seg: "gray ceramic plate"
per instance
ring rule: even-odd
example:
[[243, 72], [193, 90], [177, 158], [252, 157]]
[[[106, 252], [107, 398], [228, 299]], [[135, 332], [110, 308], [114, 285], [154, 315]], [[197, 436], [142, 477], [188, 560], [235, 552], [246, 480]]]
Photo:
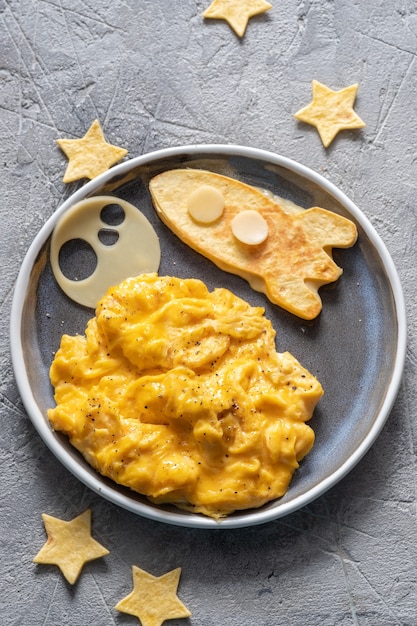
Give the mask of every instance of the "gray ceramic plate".
[[[405, 356], [406, 336], [405, 308], [401, 286], [393, 263], [384, 245], [367, 219], [347, 197], [321, 176], [289, 159], [259, 150], [235, 146], [211, 145], [166, 149], [133, 159], [113, 168], [82, 187], [55, 212], [36, 237], [23, 262], [14, 294], [11, 333], [12, 355], [16, 378], [25, 407], [40, 436], [65, 466], [86, 485], [112, 502], [149, 518], [174, 524], [202, 528], [230, 528], [259, 524], [285, 515], [307, 504], [341, 479], [358, 461], [376, 439], [389, 414], [400, 384]], [[88, 196], [111, 193], [139, 207], [152, 223], [160, 239], [162, 254], [160, 274], [202, 278], [210, 287], [224, 286], [250, 302], [264, 307], [276, 330], [278, 351], [289, 351], [320, 380], [326, 392], [310, 423], [316, 434], [316, 444], [296, 473], [287, 494], [283, 498], [258, 509], [237, 513], [220, 522], [169, 507], [160, 507], [98, 475], [69, 444], [66, 438], [52, 431], [46, 417], [46, 409], [53, 405], [53, 393], [47, 376], [51, 360], [63, 333], [83, 333], [87, 321], [94, 313], [69, 300], [59, 289], [52, 274], [49, 262], [50, 237], [57, 220], [74, 204]], [[305, 322], [270, 304], [263, 295], [255, 292], [241, 279], [222, 271], [183, 244], [160, 222], [153, 209], [147, 185], [151, 177], [166, 169], [184, 166], [202, 168], [225, 174], [270, 191], [305, 208], [317, 205], [348, 217], [357, 223], [359, 234], [358, 243], [350, 250], [334, 250], [334, 259], [345, 271], [336, 285], [321, 288], [323, 311], [315, 321]]]

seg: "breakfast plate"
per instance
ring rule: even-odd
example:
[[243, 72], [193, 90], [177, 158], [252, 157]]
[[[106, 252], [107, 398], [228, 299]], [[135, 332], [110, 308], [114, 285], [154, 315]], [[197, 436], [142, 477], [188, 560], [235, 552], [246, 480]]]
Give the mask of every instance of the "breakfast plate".
[[[159, 150], [124, 162], [94, 179], [75, 192], [47, 221], [30, 246], [19, 273], [12, 304], [11, 339], [13, 365], [18, 386], [26, 411], [39, 434], [52, 452], [80, 481], [113, 503], [151, 519], [181, 526], [200, 528], [234, 528], [264, 523], [288, 514], [304, 506], [333, 486], [353, 468], [375, 441], [389, 415], [400, 385], [404, 364], [406, 344], [405, 306], [400, 282], [392, 260], [384, 244], [364, 214], [338, 189], [319, 174], [287, 158], [258, 149], [229, 145], [199, 145]], [[51, 429], [46, 413], [54, 405], [53, 390], [49, 380], [49, 368], [63, 334], [82, 334], [94, 311], [69, 299], [61, 290], [53, 274], [50, 261], [51, 236], [60, 219], [77, 203], [87, 198], [104, 195], [133, 204], [142, 211], [157, 234], [161, 250], [159, 274], [204, 280], [209, 288], [225, 287], [255, 306], [262, 306], [275, 327], [277, 352], [290, 351], [321, 383], [325, 392], [310, 422], [316, 437], [315, 445], [296, 472], [285, 496], [259, 508], [237, 512], [219, 521], [168, 506], [158, 506], [96, 473], [70, 444], [65, 436]], [[335, 261], [344, 271], [336, 284], [320, 288], [323, 310], [316, 319], [309, 321], [300, 319], [269, 302], [263, 294], [256, 292], [241, 278], [223, 271], [180, 241], [159, 219], [153, 207], [148, 182], [157, 174], [173, 168], [199, 168], [232, 177], [303, 208], [320, 206], [353, 220], [358, 228], [358, 242], [350, 249], [332, 251]], [[76, 272], [83, 272], [90, 262], [81, 241], [74, 241], [65, 263], [78, 265]]]

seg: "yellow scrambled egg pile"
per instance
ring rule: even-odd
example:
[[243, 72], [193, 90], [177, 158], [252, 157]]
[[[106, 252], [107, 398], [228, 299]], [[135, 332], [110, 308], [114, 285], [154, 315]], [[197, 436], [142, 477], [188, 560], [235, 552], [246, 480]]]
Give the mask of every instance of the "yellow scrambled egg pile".
[[169, 503], [217, 518], [235, 511], [259, 506], [284, 494], [299, 462], [312, 448], [314, 431], [306, 424], [323, 392], [320, 383], [287, 352], [280, 354], [275, 349], [275, 333], [262, 308], [251, 306], [224, 288], [210, 292], [202, 281], [146, 274], [125, 281], [108, 291], [98, 304], [95, 317], [88, 322], [85, 336], [64, 336], [50, 371], [57, 406], [47, 412], [53, 428], [67, 434], [71, 442], [100, 473], [158, 503]]

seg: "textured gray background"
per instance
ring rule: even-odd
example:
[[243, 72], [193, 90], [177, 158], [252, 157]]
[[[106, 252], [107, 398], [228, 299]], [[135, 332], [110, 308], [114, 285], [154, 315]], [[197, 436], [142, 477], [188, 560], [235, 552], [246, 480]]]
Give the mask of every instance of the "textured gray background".
[[[0, 386], [1, 433], [0, 440], [0, 623], [8, 625], [72, 626], [134, 624], [138, 621], [111, 608], [131, 589], [131, 564], [135, 564], [157, 575], [182, 565], [180, 596], [194, 617], [167, 623], [201, 626], [359, 625], [364, 626], [417, 625], [416, 436], [416, 384], [417, 351], [415, 279], [416, 250], [417, 140], [416, 90], [417, 8], [415, 0], [272, 0], [273, 10], [252, 20], [242, 41], [222, 22], [202, 20], [207, 0], [0, 0], [0, 153], [1, 183]], [[199, 143], [236, 143], [271, 150], [299, 161], [320, 172], [355, 201], [380, 233], [398, 268], [406, 296], [409, 320], [409, 345], [404, 379], [394, 409], [380, 437], [365, 457], [343, 481], [305, 509], [270, 524], [249, 529], [214, 532], [175, 528], [141, 519], [98, 498], [68, 473], [44, 446], [24, 412], [14, 379], [9, 351], [10, 308], [16, 276], [27, 248], [47, 218], [81, 183], [64, 186], [61, 179], [67, 162], [54, 140], [82, 136], [96, 117], [100, 119], [108, 141], [127, 148], [131, 157], [162, 147]], [[45, 540], [41, 512], [68, 519], [91, 506], [95, 536], [111, 550], [110, 556], [87, 565], [76, 587], [70, 588], [55, 568], [36, 566], [31, 560]], [[360, 86], [355, 109], [367, 125], [362, 131], [344, 132], [325, 151], [314, 128], [296, 122], [291, 115], [310, 101], [313, 77], [336, 90], [358, 81]]]

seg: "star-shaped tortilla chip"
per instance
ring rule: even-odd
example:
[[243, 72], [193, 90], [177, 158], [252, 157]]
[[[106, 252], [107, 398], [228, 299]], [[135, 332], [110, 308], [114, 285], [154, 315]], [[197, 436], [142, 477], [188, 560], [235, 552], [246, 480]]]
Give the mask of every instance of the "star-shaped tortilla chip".
[[106, 142], [99, 120], [95, 120], [85, 135], [79, 139], [58, 139], [57, 143], [69, 160], [63, 179], [65, 183], [73, 182], [83, 178], [92, 179], [107, 170], [119, 161], [127, 154], [127, 150], [113, 145]]
[[226, 21], [239, 37], [243, 36], [246, 30], [250, 18], [261, 13], [265, 12], [273, 6], [264, 0], [214, 0], [202, 15], [206, 18], [223, 19]]
[[48, 537], [47, 541], [32, 561], [36, 563], [57, 565], [68, 582], [74, 585], [86, 562], [99, 558], [108, 554], [108, 550], [91, 537], [91, 509], [87, 511], [70, 521], [65, 521], [46, 514], [42, 514], [46, 532]]
[[338, 91], [334, 91], [314, 79], [312, 85], [313, 99], [311, 103], [297, 112], [294, 116], [297, 120], [307, 123], [316, 127], [324, 146], [328, 147], [338, 133], [342, 130], [363, 128], [365, 124], [362, 120], [355, 112], [353, 108], [358, 88], [358, 84], [354, 84]]
[[115, 607], [115, 610], [135, 616], [140, 620], [142, 626], [161, 626], [165, 620], [180, 618], [185, 618], [191, 616], [190, 612], [177, 596], [177, 590], [181, 573], [181, 568], [177, 568], [165, 574], [160, 577], [156, 577], [133, 565], [132, 570], [134, 587], [132, 592], [118, 603]]

